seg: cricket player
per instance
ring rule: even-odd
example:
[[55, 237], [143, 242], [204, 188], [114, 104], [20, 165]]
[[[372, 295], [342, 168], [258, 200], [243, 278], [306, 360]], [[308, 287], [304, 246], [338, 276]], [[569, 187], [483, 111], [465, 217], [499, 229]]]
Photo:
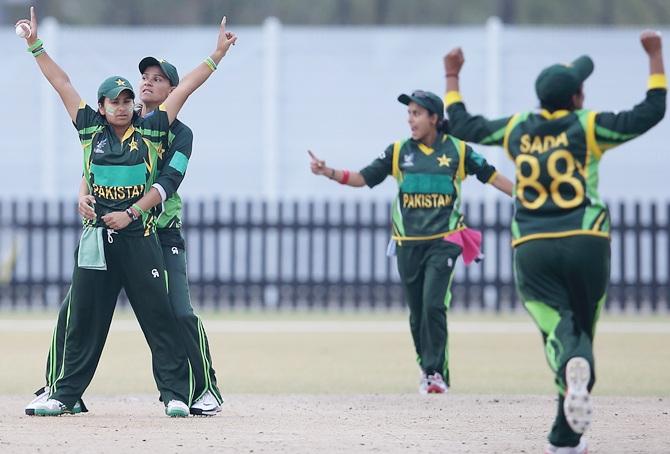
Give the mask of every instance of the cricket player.
[[[217, 386], [207, 337], [201, 319], [195, 314], [191, 304], [188, 285], [185, 246], [181, 230], [182, 203], [177, 191], [184, 177], [191, 154], [193, 134], [189, 127], [175, 118], [168, 135], [168, 149], [159, 160], [159, 175], [151, 190], [137, 204], [160, 208], [156, 224], [168, 278], [168, 295], [181, 329], [188, 357], [192, 368], [194, 385], [194, 403], [190, 408], [190, 414], [210, 416], [221, 411], [222, 396]], [[140, 75], [139, 93], [143, 119], [153, 114], [179, 82], [179, 76], [175, 66], [163, 59], [147, 57], [139, 62]], [[47, 400], [49, 390], [56, 378], [61, 365], [69, 296], [69, 291], [59, 313], [47, 360], [46, 375], [46, 386], [36, 391], [36, 398], [25, 407], [26, 414], [33, 415], [36, 403]], [[95, 220], [95, 198], [89, 194], [86, 180], [82, 179], [78, 208], [84, 219]], [[73, 408], [73, 412], [88, 411], [81, 400]], [[120, 219], [117, 229], [124, 228], [129, 221], [128, 217]], [[154, 367], [155, 372], [161, 371], [159, 367]]]
[[460, 48], [450, 51], [444, 60], [447, 83], [446, 103], [452, 134], [464, 140], [490, 145], [501, 145], [516, 167], [515, 210], [512, 226], [516, 286], [524, 305], [542, 333], [547, 361], [554, 374], [559, 393], [557, 414], [548, 438], [547, 453], [585, 453], [588, 447], [582, 434], [589, 426], [592, 416], [590, 393], [595, 381], [593, 343], [596, 323], [606, 296], [610, 273], [610, 219], [608, 210], [598, 194], [598, 169], [601, 158], [609, 150], [639, 136], [661, 121], [665, 113], [667, 84], [662, 57], [660, 34], [646, 30], [639, 38], [649, 58], [649, 77], [645, 99], [631, 110], [614, 113], [585, 109], [583, 84], [594, 68], [591, 58], [582, 55], [570, 64], [556, 64], [542, 70], [534, 84], [541, 107], [540, 111], [529, 111], [493, 120], [467, 113], [459, 91], [459, 74], [465, 59]]
[[72, 85], [67, 75], [50, 57], [39, 39], [35, 11], [31, 7], [31, 19], [17, 22], [29, 24], [31, 32], [26, 38], [29, 48], [43, 74], [59, 95], [79, 134], [84, 153], [84, 176], [95, 199], [96, 219], [86, 225], [79, 244], [68, 305], [62, 364], [46, 401], [35, 405], [34, 414], [49, 416], [71, 413], [93, 376], [106, 338], [117, 297], [121, 288], [125, 289], [152, 351], [155, 376], [168, 415], [184, 417], [189, 414], [190, 395], [189, 382], [190, 367], [181, 337], [177, 335], [179, 328], [167, 294], [163, 256], [155, 232], [155, 219], [152, 213], [138, 203], [156, 181], [158, 169], [158, 156], [166, 149], [169, 129], [187, 98], [208, 79], [236, 39], [235, 34], [225, 31], [225, 17], [221, 24], [216, 49], [206, 60], [185, 77], [153, 115], [136, 124], [134, 110], [134, 92], [130, 83], [120, 75], [107, 78], [98, 89], [97, 110], [84, 103]]
[[447, 322], [446, 314], [451, 300], [450, 290], [456, 260], [465, 250], [461, 240], [466, 230], [464, 218], [460, 212], [461, 196], [461, 184], [467, 175], [475, 175], [480, 182], [488, 183], [510, 196], [513, 184], [462, 141], [447, 133], [442, 100], [437, 95], [417, 89], [411, 95], [401, 94], [397, 100], [408, 106], [408, 121], [412, 137], [392, 143], [378, 158], [359, 172], [331, 168], [312, 154], [311, 171], [344, 185], [355, 187], [367, 186], [371, 188], [381, 183], [387, 176], [392, 175], [399, 184], [398, 194], [392, 206], [392, 248], [396, 246], [398, 268], [410, 311], [409, 322], [418, 362], [422, 372], [419, 387], [420, 394], [447, 392], [450, 383]]

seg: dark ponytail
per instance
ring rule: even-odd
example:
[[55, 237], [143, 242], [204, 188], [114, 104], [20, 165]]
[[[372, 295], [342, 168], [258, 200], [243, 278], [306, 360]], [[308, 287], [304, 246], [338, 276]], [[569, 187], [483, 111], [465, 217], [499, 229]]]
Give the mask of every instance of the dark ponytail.
[[449, 123], [448, 119], [444, 118], [445, 119], [439, 120], [436, 126], [438, 133], [447, 134], [449, 133]]

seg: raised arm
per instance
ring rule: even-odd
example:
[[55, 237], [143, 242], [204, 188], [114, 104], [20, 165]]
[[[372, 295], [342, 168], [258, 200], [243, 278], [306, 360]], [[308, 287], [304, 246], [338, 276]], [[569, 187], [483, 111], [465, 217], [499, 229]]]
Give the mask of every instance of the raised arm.
[[505, 117], [498, 119], [490, 120], [480, 115], [474, 116], [468, 112], [462, 100], [460, 92], [459, 76], [464, 62], [464, 56], [461, 48], [457, 47], [451, 50], [443, 59], [446, 81], [446, 94], [444, 100], [449, 120], [449, 134], [460, 139], [485, 145], [502, 145], [503, 143], [505, 129], [511, 117]]
[[220, 62], [226, 54], [231, 45], [235, 44], [237, 37], [234, 33], [225, 31], [226, 21], [225, 15], [221, 22], [215, 51], [202, 63], [184, 77], [176, 88], [169, 95], [164, 104], [168, 117], [169, 123], [172, 123], [189, 96], [203, 84], [211, 75], [216, 69]]
[[81, 98], [71, 83], [67, 74], [53, 61], [44, 48], [44, 44], [38, 37], [38, 23], [35, 8], [31, 6], [30, 10], [31, 20], [23, 19], [18, 21], [15, 25], [26, 24], [30, 27], [30, 33], [26, 38], [26, 42], [29, 50], [33, 54], [40, 69], [45, 77], [58, 93], [72, 121], [75, 122]]
[[645, 99], [630, 110], [622, 111], [615, 113], [611, 112], [589, 113], [595, 116], [594, 122], [587, 122], [587, 126], [594, 125], [588, 132], [593, 132], [598, 151], [602, 152], [635, 138], [642, 134], [658, 123], [664, 116], [666, 108], [667, 84], [662, 54], [662, 41], [659, 33], [649, 30], [644, 30], [640, 36], [641, 44], [649, 58], [649, 77]]

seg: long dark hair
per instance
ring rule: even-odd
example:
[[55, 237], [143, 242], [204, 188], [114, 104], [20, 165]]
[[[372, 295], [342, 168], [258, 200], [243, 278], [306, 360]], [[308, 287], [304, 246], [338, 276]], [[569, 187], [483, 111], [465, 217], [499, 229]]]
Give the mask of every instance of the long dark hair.
[[436, 125], [436, 126], [438, 133], [447, 134], [449, 133], [449, 123], [448, 119], [444, 118], [439, 120], [438, 121]]

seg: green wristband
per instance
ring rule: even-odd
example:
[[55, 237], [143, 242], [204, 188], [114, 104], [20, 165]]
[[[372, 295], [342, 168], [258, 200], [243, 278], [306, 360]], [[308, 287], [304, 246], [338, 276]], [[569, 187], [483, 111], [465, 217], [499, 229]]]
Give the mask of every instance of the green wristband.
[[34, 51], [40, 47], [44, 46], [43, 45], [43, 41], [41, 39], [37, 39], [32, 45], [27, 48], [27, 51], [32, 53]]
[[211, 57], [207, 57], [204, 61], [204, 62], [213, 72], [217, 69], [217, 65], [216, 64], [212, 59]]
[[132, 205], [132, 208], [136, 209], [141, 215], [144, 215], [145, 213], [145, 211], [139, 207], [140, 206], [136, 203]]

